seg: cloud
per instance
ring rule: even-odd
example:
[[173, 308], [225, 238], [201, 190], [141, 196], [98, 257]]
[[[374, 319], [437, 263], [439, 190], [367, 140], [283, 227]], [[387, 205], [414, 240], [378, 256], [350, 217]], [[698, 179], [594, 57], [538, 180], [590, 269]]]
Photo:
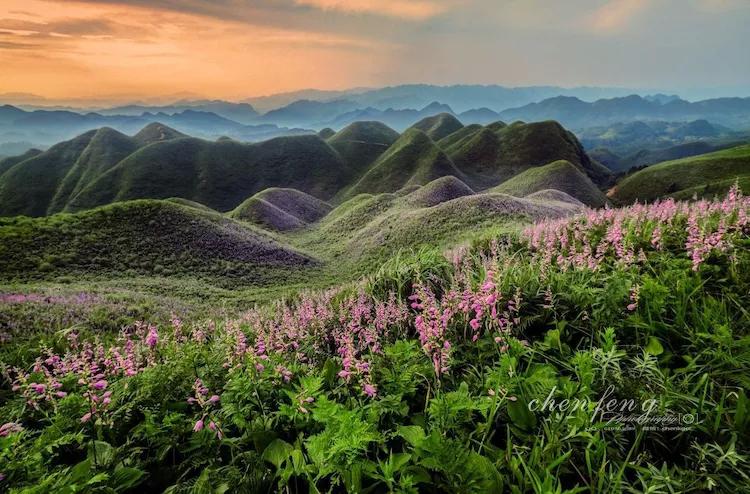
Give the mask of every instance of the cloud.
[[357, 14], [371, 14], [418, 21], [429, 19], [445, 12], [452, 7], [449, 3], [443, 2], [420, 0], [295, 0], [296, 5], [308, 6], [326, 10]]
[[634, 17], [649, 6], [650, 0], [609, 0], [607, 3], [597, 9], [588, 17], [587, 22], [589, 28], [596, 33], [607, 34], [620, 32], [629, 26]]

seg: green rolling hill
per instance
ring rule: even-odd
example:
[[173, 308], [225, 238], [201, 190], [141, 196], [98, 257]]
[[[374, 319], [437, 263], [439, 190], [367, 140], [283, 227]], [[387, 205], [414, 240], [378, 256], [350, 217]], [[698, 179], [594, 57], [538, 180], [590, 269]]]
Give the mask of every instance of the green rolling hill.
[[230, 217], [250, 222], [267, 229], [278, 231], [287, 231], [304, 227], [319, 220], [331, 211], [332, 207], [327, 203], [310, 195], [294, 189], [283, 188], [271, 188], [260, 192], [243, 202], [230, 213]]
[[400, 249], [413, 249], [429, 244], [446, 246], [484, 235], [488, 231], [509, 232], [522, 223], [541, 217], [558, 217], [581, 211], [584, 204], [561, 191], [545, 190], [524, 198], [494, 192], [477, 194], [455, 176], [445, 176], [421, 186], [405, 188], [393, 193], [359, 194], [342, 203], [309, 228], [285, 234], [284, 238], [291, 244], [313, 253], [329, 265], [354, 272], [371, 268]]
[[461, 141], [470, 137], [485, 128], [479, 124], [470, 124], [438, 140], [437, 143], [442, 149], [449, 149]]
[[71, 200], [75, 196], [99, 177], [135, 151], [142, 145], [137, 137], [132, 138], [109, 128], [101, 128], [95, 132], [88, 144], [76, 161], [66, 174], [56, 191], [48, 208], [48, 213], [63, 211]]
[[462, 129], [464, 126], [456, 117], [449, 113], [441, 113], [433, 116], [427, 117], [412, 125], [412, 128], [420, 130], [426, 133], [429, 137], [435, 141], [439, 140]]
[[97, 131], [90, 131], [69, 141], [62, 142], [42, 153], [16, 164], [0, 176], [0, 215], [5, 216], [23, 215], [32, 216], [43, 216], [49, 213], [50, 206], [67, 174], [88, 146]]
[[266, 188], [278, 186], [289, 186], [325, 198], [330, 197], [353, 177], [353, 172], [333, 149], [316, 135], [277, 138], [257, 144], [245, 144], [234, 141], [211, 142], [193, 138], [181, 138], [149, 145], [130, 155], [85, 188], [68, 203], [66, 210], [77, 210], [89, 208], [115, 201], [147, 197], [152, 198], [181, 197], [195, 201], [220, 211], [230, 211], [249, 196]]
[[347, 164], [359, 173], [363, 172], [399, 138], [399, 133], [379, 122], [362, 121], [353, 123], [326, 139], [328, 144], [340, 154]]
[[446, 176], [435, 180], [413, 191], [406, 196], [406, 202], [417, 207], [430, 207], [454, 199], [474, 194], [474, 191], [463, 182], [454, 176]]
[[388, 149], [350, 189], [345, 192], [344, 197], [352, 197], [360, 193], [392, 192], [406, 186], [415, 185], [423, 185], [437, 178], [450, 175], [462, 176], [453, 163], [443, 151], [423, 132], [417, 129], [409, 129]]
[[312, 258], [278, 242], [260, 230], [254, 229], [218, 214], [166, 201], [140, 200], [109, 205], [74, 214], [64, 213], [42, 218], [13, 218], [0, 220], [0, 237], [7, 241], [0, 242], [0, 270], [5, 278], [47, 277], [61, 275], [160, 275], [221, 277], [259, 284], [285, 277], [290, 267], [312, 266], [317, 262]]
[[315, 134], [282, 137], [251, 144], [229, 139], [210, 141], [187, 136], [159, 123], [150, 124], [132, 137], [108, 128], [102, 128], [58, 144], [44, 152], [7, 159], [0, 163], [6, 171], [0, 175], [0, 216], [24, 215], [38, 216], [89, 209], [114, 202], [146, 198], [155, 199], [180, 198], [223, 212], [236, 210], [235, 214], [273, 229], [294, 229], [310, 223], [310, 219], [301, 217], [266, 199], [252, 196], [266, 189], [281, 188], [294, 189], [319, 199], [339, 203], [363, 193], [407, 192], [438, 178], [452, 176], [474, 191], [487, 190], [524, 171], [562, 159], [571, 162], [596, 183], [609, 181], [609, 172], [588, 157], [574, 136], [555, 122], [473, 125], [465, 127], [450, 114], [439, 114], [423, 120], [400, 135], [380, 122], [356, 122], [325, 139]]
[[167, 126], [157, 122], [154, 122], [149, 124], [139, 131], [132, 139], [140, 146], [151, 144], [168, 140], [180, 138], [188, 136]]
[[564, 192], [591, 207], [602, 207], [608, 202], [606, 197], [580, 168], [565, 160], [559, 160], [544, 166], [530, 168], [493, 188], [489, 191], [512, 195], [518, 197], [524, 197], [536, 192], [550, 189], [554, 189]]
[[16, 156], [9, 156], [4, 158], [0, 158], [0, 176], [15, 165], [19, 163], [34, 157], [42, 153], [42, 151], [35, 149], [31, 149], [26, 152], [20, 155]]
[[499, 184], [530, 168], [545, 165], [556, 160], [566, 160], [580, 167], [595, 183], [605, 183], [611, 175], [610, 171], [590, 159], [574, 135], [554, 121], [527, 123], [516, 122], [508, 126], [500, 122], [473, 131], [456, 139], [444, 138], [443, 147], [456, 166], [464, 175], [464, 181], [475, 190], [483, 190]]
[[661, 197], [670, 196], [688, 198], [695, 194], [699, 196], [711, 196], [724, 193], [737, 179], [746, 191], [750, 189], [750, 144], [728, 149], [653, 165], [626, 177], [610, 191], [610, 196], [616, 203], [623, 204], [637, 201], [653, 201]]

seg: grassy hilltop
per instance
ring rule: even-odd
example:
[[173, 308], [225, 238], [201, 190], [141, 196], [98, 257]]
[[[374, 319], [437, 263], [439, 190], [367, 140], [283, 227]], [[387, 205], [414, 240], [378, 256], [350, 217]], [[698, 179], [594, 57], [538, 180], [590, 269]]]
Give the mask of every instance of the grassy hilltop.
[[750, 184], [750, 144], [719, 151], [653, 165], [624, 178], [616, 187], [610, 196], [619, 203], [629, 203], [636, 200], [645, 201], [652, 201], [660, 197], [669, 196], [688, 198], [693, 196], [706, 197], [725, 193], [736, 180], [746, 187]]

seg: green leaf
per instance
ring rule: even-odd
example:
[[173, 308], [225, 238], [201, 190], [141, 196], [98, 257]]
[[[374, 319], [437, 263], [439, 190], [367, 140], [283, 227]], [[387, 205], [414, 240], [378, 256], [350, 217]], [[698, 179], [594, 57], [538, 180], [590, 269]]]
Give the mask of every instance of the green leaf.
[[646, 352], [652, 355], [657, 356], [663, 353], [664, 349], [659, 340], [655, 337], [651, 336], [645, 349]]
[[143, 477], [145, 473], [137, 468], [127, 467], [117, 467], [112, 476], [112, 483], [116, 492], [122, 492], [126, 491], [139, 483]]
[[89, 458], [94, 465], [99, 467], [103, 466], [105, 467], [111, 465], [114, 459], [115, 454], [115, 450], [109, 443], [102, 441], [96, 441], [96, 440], [89, 443], [88, 454]]
[[398, 428], [397, 434], [402, 437], [413, 447], [419, 447], [424, 440], [426, 436], [424, 430], [418, 426], [413, 425], [411, 426], [402, 426]]
[[516, 401], [509, 401], [507, 407], [508, 414], [513, 424], [525, 430], [531, 430], [536, 424], [536, 417], [529, 409], [526, 401], [519, 397]]
[[277, 468], [280, 468], [281, 464], [287, 460], [294, 449], [292, 445], [280, 439], [276, 439], [267, 446], [262, 455], [263, 460], [267, 461], [272, 464]]

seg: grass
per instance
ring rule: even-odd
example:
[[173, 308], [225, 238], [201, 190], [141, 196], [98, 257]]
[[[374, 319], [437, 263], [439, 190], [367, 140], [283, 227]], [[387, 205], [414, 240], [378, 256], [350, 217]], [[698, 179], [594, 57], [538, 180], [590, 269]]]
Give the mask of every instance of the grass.
[[[145, 198], [160, 199], [180, 197], [222, 212], [230, 211], [255, 194], [272, 187], [293, 188], [321, 199], [340, 203], [361, 193], [394, 192], [405, 187], [423, 185], [441, 176], [455, 176], [476, 190], [487, 189], [529, 168], [564, 158], [579, 166], [598, 184], [608, 180], [608, 172], [588, 159], [575, 137], [555, 122], [521, 123], [463, 127], [452, 115], [440, 114], [421, 121], [401, 135], [379, 122], [357, 122], [325, 139], [317, 135], [282, 137], [250, 145], [228, 139], [210, 141], [189, 137], [160, 124], [151, 124], [133, 137], [105, 128], [90, 132], [27, 159], [4, 161], [5, 173], [0, 174], [0, 216], [42, 216], [59, 212], [76, 212], [119, 201]], [[272, 208], [262, 205], [270, 213]]]
[[256, 194], [242, 203], [229, 214], [230, 217], [243, 220], [273, 231], [287, 231], [301, 228], [320, 219], [330, 212], [332, 208], [329, 204], [314, 197], [294, 189], [282, 188], [269, 188]]
[[310, 266], [316, 262], [310, 257], [280, 243], [263, 232], [216, 214], [166, 201], [140, 200], [124, 203], [119, 203], [76, 214], [65, 213], [37, 219], [19, 217], [0, 221], [0, 272], [5, 280], [54, 279], [60, 277], [89, 277], [168, 276], [205, 278], [220, 283], [262, 286], [283, 279], [293, 280], [295, 272], [291, 267]]
[[564, 192], [591, 207], [600, 207], [605, 205], [607, 201], [606, 197], [580, 169], [569, 162], [561, 160], [544, 166], [534, 167], [522, 172], [492, 189], [493, 192], [509, 194], [518, 197], [524, 197], [533, 193], [548, 189], [554, 189]]
[[724, 193], [735, 179], [745, 180], [750, 173], [750, 145], [744, 145], [707, 154], [656, 164], [628, 176], [618, 183], [611, 196], [613, 200], [621, 204], [638, 201], [653, 201], [660, 197], [671, 195], [681, 195], [697, 193], [698, 195]]
[[96, 131], [90, 131], [72, 140], [57, 144], [46, 151], [42, 153], [16, 164], [0, 176], [0, 216], [13, 216], [17, 215], [38, 216], [43, 216], [47, 214], [50, 206], [62, 182], [70, 169], [87, 147]]
[[17, 164], [21, 162], [34, 157], [41, 153], [42, 151], [35, 149], [31, 149], [20, 155], [16, 156], [0, 157], [0, 176], [8, 170]]

